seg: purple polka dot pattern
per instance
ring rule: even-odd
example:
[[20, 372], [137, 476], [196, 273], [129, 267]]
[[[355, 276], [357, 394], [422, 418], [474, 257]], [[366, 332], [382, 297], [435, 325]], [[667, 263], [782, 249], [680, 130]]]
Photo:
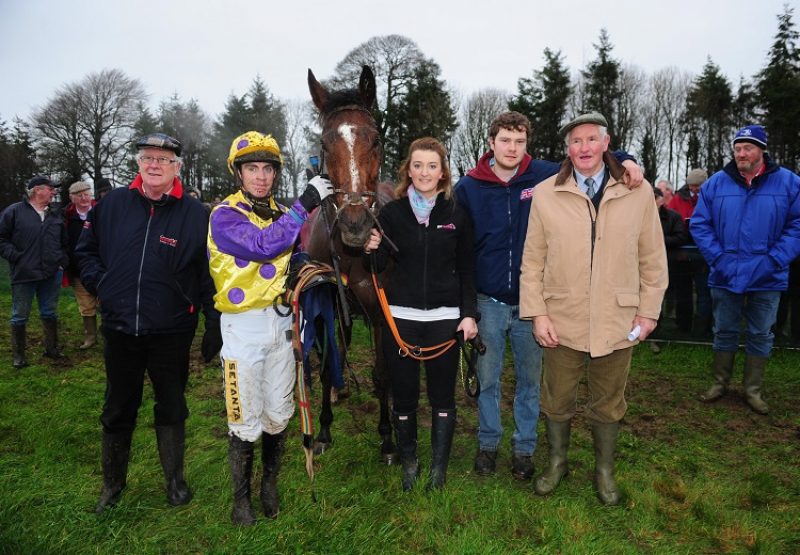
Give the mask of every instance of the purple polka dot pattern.
[[244, 268], [248, 266], [249, 262], [250, 261], [246, 260], [236, 257], [234, 257], [234, 259], [236, 266], [240, 268]]
[[276, 273], [276, 269], [274, 265], [270, 264], [263, 264], [259, 270], [259, 273], [263, 279], [270, 279], [274, 277]]
[[249, 141], [246, 139], [242, 139], [237, 145], [237, 149], [242, 149], [247, 146], [249, 145]]
[[228, 293], [228, 299], [234, 304], [240, 304], [244, 300], [245, 296], [244, 291], [239, 288], [232, 288]]

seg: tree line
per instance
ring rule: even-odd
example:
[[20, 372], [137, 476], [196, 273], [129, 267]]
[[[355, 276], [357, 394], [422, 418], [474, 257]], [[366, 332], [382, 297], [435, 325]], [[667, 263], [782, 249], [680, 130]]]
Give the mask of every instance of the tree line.
[[[487, 149], [486, 134], [490, 121], [506, 109], [518, 110], [529, 117], [534, 127], [528, 150], [534, 158], [561, 160], [565, 150], [557, 129], [574, 115], [596, 109], [608, 118], [613, 147], [636, 153], [649, 181], [666, 178], [679, 186], [689, 169], [699, 167], [714, 173], [730, 158], [730, 140], [737, 127], [760, 122], [769, 131], [769, 152], [776, 161], [796, 172], [800, 162], [800, 54], [791, 6], [777, 16], [777, 30], [762, 69], [749, 79], [742, 76], [734, 86], [710, 57], [698, 75], [670, 66], [649, 74], [615, 57], [612, 40], [605, 28], [600, 31], [593, 60], [575, 73], [565, 64], [562, 52], [544, 49], [542, 66], [518, 81], [515, 93], [486, 88], [463, 97], [445, 83], [438, 63], [426, 56], [412, 40], [401, 35], [375, 36], [353, 49], [338, 63], [326, 85], [335, 88], [355, 87], [363, 65], [369, 65], [377, 77], [378, 97], [374, 111], [384, 149], [382, 178], [391, 180], [412, 139], [425, 135], [437, 137], [449, 147], [454, 173], [464, 175]], [[214, 117], [203, 111], [195, 99], [183, 100], [177, 94], [160, 102], [154, 110], [147, 105], [147, 94], [141, 82], [118, 69], [105, 69], [58, 88], [45, 105], [26, 118], [0, 122], [0, 207], [18, 200], [25, 181], [35, 172], [46, 173], [67, 186], [76, 180], [108, 178], [118, 186], [129, 183], [136, 171], [131, 142], [142, 133], [161, 131], [177, 137], [184, 145], [181, 179], [188, 186], [199, 190], [206, 201], [229, 193], [232, 183], [226, 164], [229, 146], [235, 136], [252, 129], [272, 133], [282, 147], [285, 162], [277, 196], [293, 198], [301, 187], [308, 156], [318, 150], [319, 130], [310, 100], [283, 101], [275, 97], [261, 76], [256, 76], [246, 93], [229, 95], [222, 112]]]

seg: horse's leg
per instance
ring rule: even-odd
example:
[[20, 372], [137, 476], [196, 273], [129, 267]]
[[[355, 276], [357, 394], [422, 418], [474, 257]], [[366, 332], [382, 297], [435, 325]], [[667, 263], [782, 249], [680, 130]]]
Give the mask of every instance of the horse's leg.
[[[332, 372], [330, 368], [332, 356], [336, 356], [336, 346], [327, 345], [327, 347], [318, 351], [320, 362], [320, 372], [322, 399], [322, 404], [319, 419], [320, 428], [315, 440], [314, 451], [315, 456], [323, 453], [332, 446], [332, 438], [330, 429], [333, 421], [331, 392], [332, 376]], [[316, 318], [315, 325], [318, 339], [321, 344], [325, 344], [326, 338], [323, 318]]]
[[393, 442], [389, 403], [389, 393], [390, 389], [389, 376], [384, 360], [382, 346], [382, 323], [376, 322], [373, 328], [375, 347], [375, 363], [373, 369], [373, 381], [375, 389], [375, 394], [379, 401], [380, 411], [378, 429], [381, 439], [381, 456], [386, 465], [393, 465], [397, 459], [396, 449]]

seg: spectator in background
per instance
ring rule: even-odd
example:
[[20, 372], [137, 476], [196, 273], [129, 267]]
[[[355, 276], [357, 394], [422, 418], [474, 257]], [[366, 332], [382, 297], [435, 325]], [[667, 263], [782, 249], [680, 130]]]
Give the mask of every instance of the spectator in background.
[[[711, 329], [711, 300], [708, 284], [708, 265], [695, 249], [688, 249], [678, 253], [678, 257], [672, 265], [670, 277], [676, 296], [676, 305], [675, 316], [678, 329], [687, 333], [691, 333], [693, 338], [708, 337]], [[676, 193], [668, 207], [681, 215], [688, 232], [689, 226], [689, 219], [692, 215], [698, 200], [701, 186], [708, 178], [707, 172], [699, 167], [688, 172], [685, 185]]]
[[701, 189], [698, 202], [690, 223], [691, 234], [710, 267], [709, 283], [714, 313], [713, 371], [714, 383], [701, 397], [701, 401], [712, 402], [725, 395], [732, 374], [742, 320], [746, 322], [744, 389], [746, 401], [752, 410], [760, 414], [767, 414], [770, 409], [760, 393], [767, 361], [771, 353], [774, 336], [771, 328], [775, 322], [781, 292], [787, 289], [790, 263], [800, 254], [800, 177], [789, 170], [777, 165], [766, 152], [768, 136], [761, 125], [749, 125], [739, 130], [732, 141], [734, 159], [721, 170], [711, 176]]
[[687, 176], [685, 185], [672, 197], [671, 201], [664, 201], [668, 208], [679, 213], [682, 219], [686, 220], [686, 225], [688, 230], [688, 220], [692, 214], [698, 201], [700, 188], [702, 184], [708, 179], [708, 175], [705, 170], [697, 168], [690, 171]]
[[[679, 247], [685, 245], [688, 240], [688, 232], [680, 214], [666, 207], [662, 190], [654, 187], [655, 202], [658, 208], [659, 217], [661, 226], [664, 236], [664, 241], [667, 253], [670, 287], [667, 289], [665, 301], [674, 294], [672, 283], [674, 278], [673, 271], [677, 257], [680, 254]], [[652, 351], [657, 353], [661, 351], [657, 342], [651, 340], [650, 345]]]
[[662, 193], [664, 201], [664, 204], [668, 206], [672, 199], [674, 195], [674, 190], [672, 185], [670, 181], [664, 179], [659, 181], [656, 186], [656, 189], [660, 190]]
[[112, 182], [106, 178], [99, 178], [95, 184], [96, 189], [97, 201], [98, 201], [105, 197], [113, 188]]
[[572, 419], [577, 412], [578, 385], [587, 374], [589, 400], [584, 415], [591, 423], [595, 452], [595, 478], [598, 497], [604, 505], [618, 505], [620, 496], [613, 474], [619, 423], [627, 409], [624, 393], [635, 343], [644, 339], [655, 329], [668, 279], [664, 240], [650, 186], [628, 190], [622, 180], [624, 169], [608, 151], [609, 139], [605, 117], [597, 112], [576, 117], [559, 131], [565, 138], [568, 156], [558, 175], [535, 187], [521, 267], [520, 317], [533, 320], [533, 335], [544, 350], [541, 406], [546, 418], [550, 466], [534, 482], [537, 495], [550, 495], [568, 471], [567, 454]]
[[68, 247], [63, 215], [59, 209], [51, 203], [56, 191], [54, 183], [46, 176], [37, 175], [26, 183], [26, 194], [22, 201], [9, 205], [0, 216], [0, 256], [9, 262], [12, 299], [11, 336], [14, 368], [22, 368], [28, 365], [26, 354], [26, 327], [35, 294], [37, 300], [45, 337], [45, 356], [56, 359], [64, 358], [58, 347], [58, 331], [57, 308], [63, 268], [68, 264]]
[[80, 279], [80, 270], [74, 252], [89, 212], [96, 203], [92, 198], [91, 187], [87, 182], [79, 181], [72, 184], [69, 188], [70, 201], [65, 210], [65, 222], [68, 238], [68, 245], [69, 265], [66, 269], [65, 273], [68, 283], [72, 287], [84, 325], [84, 341], [78, 348], [82, 350], [88, 349], [96, 343], [97, 335], [97, 324], [96, 317], [98, 305], [97, 298], [86, 290]]

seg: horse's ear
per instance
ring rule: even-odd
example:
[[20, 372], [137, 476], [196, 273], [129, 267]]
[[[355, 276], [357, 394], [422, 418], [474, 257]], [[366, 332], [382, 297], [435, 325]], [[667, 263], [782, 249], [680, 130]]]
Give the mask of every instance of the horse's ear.
[[373, 73], [369, 66], [364, 65], [361, 74], [359, 82], [359, 91], [364, 103], [367, 107], [372, 108], [376, 97], [376, 87], [375, 78]]
[[322, 111], [328, 97], [328, 93], [324, 87], [318, 82], [310, 68], [308, 69], [308, 80], [309, 90], [313, 101], [318, 110]]

